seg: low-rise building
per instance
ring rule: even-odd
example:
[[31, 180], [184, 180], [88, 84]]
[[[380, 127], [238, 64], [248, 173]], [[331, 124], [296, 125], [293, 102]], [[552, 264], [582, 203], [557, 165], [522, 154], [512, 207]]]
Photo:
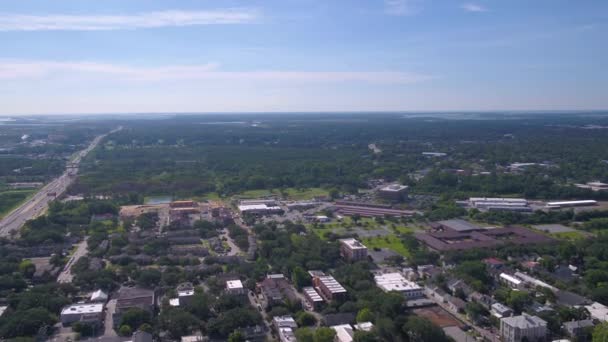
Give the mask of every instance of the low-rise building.
[[341, 298], [345, 296], [347, 292], [345, 288], [338, 282], [337, 282], [333, 276], [326, 275], [322, 272], [318, 271], [312, 271], [308, 272], [313, 276], [313, 284], [316, 289], [320, 295], [324, 297], [325, 300], [329, 301]]
[[275, 205], [271, 205], [264, 203], [258, 204], [240, 204], [238, 207], [239, 211], [243, 214], [261, 215], [278, 214], [283, 212], [283, 209], [279, 206]]
[[378, 192], [379, 197], [387, 200], [394, 201], [401, 201], [407, 199], [408, 186], [399, 184], [392, 184], [381, 188]]
[[323, 299], [315, 289], [314, 287], [304, 287], [302, 290], [307, 304], [314, 310], [316, 310], [320, 309], [323, 305], [325, 301]]
[[356, 261], [363, 260], [367, 257], [368, 252], [367, 247], [360, 242], [353, 238], [347, 239], [340, 239], [340, 252], [342, 257], [348, 261], [352, 262]]
[[75, 304], [67, 306], [62, 309], [60, 317], [63, 325], [68, 325], [77, 322], [99, 323], [103, 320], [103, 316], [104, 304], [98, 303], [90, 303], [88, 304]]
[[401, 293], [409, 298], [416, 298], [421, 297], [425, 294], [423, 288], [414, 282], [410, 281], [406, 279], [399, 273], [383, 273], [375, 275], [374, 278], [376, 285], [385, 292], [389, 292], [394, 291]]
[[499, 281], [503, 284], [508, 286], [513, 289], [517, 289], [522, 288], [524, 284], [522, 280], [512, 275], [505, 273], [501, 273], [499, 276]]
[[336, 334], [334, 340], [334, 342], [350, 342], [354, 341], [354, 331], [353, 327], [349, 324], [341, 324], [343, 325], [339, 325], [331, 326], [331, 327], [335, 332]]
[[225, 290], [227, 294], [234, 295], [243, 295], [247, 292], [246, 291], [241, 281], [242, 280], [235, 279], [237, 280], [230, 280], [226, 281], [226, 286]]
[[592, 318], [602, 322], [608, 322], [608, 307], [602, 304], [597, 302], [594, 302], [590, 305], [586, 305], [585, 307], [590, 314]]
[[589, 329], [591, 329], [594, 325], [593, 320], [589, 319], [584, 320], [572, 321], [563, 323], [562, 328], [566, 331], [569, 336], [575, 338], [582, 337], [586, 335]]
[[285, 303], [286, 301], [297, 302], [298, 300], [295, 290], [283, 274], [270, 274], [261, 282], [256, 285], [257, 290], [264, 298], [268, 306]]
[[294, 319], [290, 316], [275, 316], [273, 319], [273, 326], [277, 333], [279, 337], [280, 342], [295, 342], [296, 340], [294, 331], [297, 327], [297, 324]]
[[491, 310], [490, 310], [492, 315], [498, 318], [502, 318], [512, 316], [513, 312], [514, 311], [510, 308], [500, 303], [495, 303], [491, 305]]
[[156, 299], [154, 291], [136, 287], [124, 287], [118, 290], [118, 296], [116, 303], [115, 311], [112, 317], [115, 326], [119, 324], [122, 318], [122, 314], [132, 308], [139, 308], [152, 314], [155, 307]]
[[547, 335], [547, 322], [536, 316], [527, 315], [525, 313], [521, 315], [503, 318], [500, 321], [500, 330], [501, 336], [504, 342], [516, 342], [527, 341], [531, 342], [538, 341], [544, 341]]

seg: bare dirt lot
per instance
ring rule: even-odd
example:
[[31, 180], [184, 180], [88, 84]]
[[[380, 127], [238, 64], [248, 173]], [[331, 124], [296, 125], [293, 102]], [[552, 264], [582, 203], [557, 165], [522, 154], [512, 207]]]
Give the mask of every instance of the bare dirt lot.
[[423, 308], [412, 310], [417, 315], [426, 318], [438, 326], [442, 328], [452, 326], [460, 326], [460, 322], [449, 313], [445, 310], [437, 306]]

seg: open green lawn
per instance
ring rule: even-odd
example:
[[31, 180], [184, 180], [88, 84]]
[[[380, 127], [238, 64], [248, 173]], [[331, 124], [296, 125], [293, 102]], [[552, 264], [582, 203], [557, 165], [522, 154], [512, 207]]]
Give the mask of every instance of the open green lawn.
[[568, 232], [556, 233], [550, 234], [550, 236], [561, 239], [570, 240], [577, 240], [584, 239], [588, 237], [593, 235], [593, 234], [585, 232], [577, 231], [571, 231], [573, 232]]
[[[328, 191], [324, 189], [320, 188], [312, 188], [300, 189], [292, 188], [283, 189], [288, 199], [295, 200], [302, 200], [311, 199], [318, 196], [328, 196]], [[260, 190], [250, 190], [237, 194], [238, 197], [245, 198], [257, 198], [274, 195], [277, 196], [281, 196], [281, 192], [277, 189], [262, 189]]]
[[12, 190], [0, 192], [0, 219], [9, 213], [15, 208], [25, 201], [30, 198], [30, 196], [36, 192], [36, 190], [31, 190]]
[[379, 237], [365, 238], [362, 239], [363, 244], [369, 248], [367, 249], [378, 248], [387, 248], [405, 257], [409, 256], [409, 252], [403, 244], [401, 240], [397, 235], [391, 234], [391, 235]]

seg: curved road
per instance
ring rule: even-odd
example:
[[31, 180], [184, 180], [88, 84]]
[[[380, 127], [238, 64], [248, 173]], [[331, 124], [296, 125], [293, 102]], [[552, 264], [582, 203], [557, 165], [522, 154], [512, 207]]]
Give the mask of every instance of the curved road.
[[29, 220], [37, 217], [45, 212], [50, 202], [65, 192], [68, 186], [72, 184], [78, 171], [78, 167], [82, 159], [100, 143], [103, 138], [112, 133], [119, 131], [123, 127], [119, 127], [111, 132], [96, 137], [87, 148], [77, 153], [73, 159], [69, 162], [65, 172], [60, 176], [46, 185], [29, 200], [3, 218], [0, 222], [0, 237], [8, 237], [13, 231], [17, 231]]

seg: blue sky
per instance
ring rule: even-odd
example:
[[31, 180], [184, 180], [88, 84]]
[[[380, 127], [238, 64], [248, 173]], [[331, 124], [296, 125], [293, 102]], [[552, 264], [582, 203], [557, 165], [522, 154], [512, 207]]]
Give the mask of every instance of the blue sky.
[[251, 0], [246, 1], [176, 0], [169, 1], [147, 0], [2, 0], [0, 4], [0, 114], [159, 112], [304, 111], [357, 111], [606, 109], [608, 101], [608, 1], [516, 0], [453, 1], [449, 0]]

